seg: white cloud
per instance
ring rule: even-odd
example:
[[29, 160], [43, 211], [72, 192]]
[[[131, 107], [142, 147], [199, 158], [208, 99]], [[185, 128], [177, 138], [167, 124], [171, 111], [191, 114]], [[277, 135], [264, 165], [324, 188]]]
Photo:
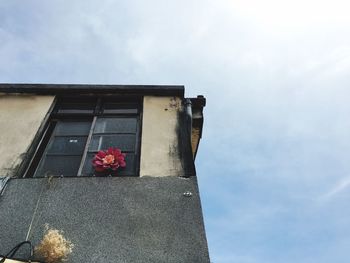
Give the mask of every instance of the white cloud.
[[239, 16], [248, 20], [248, 21], [252, 20], [261, 25], [264, 30], [278, 30], [279, 33], [294, 30], [302, 31], [309, 30], [319, 30], [331, 23], [333, 24], [342, 24], [350, 21], [347, 11], [350, 7], [349, 1], [337, 0], [332, 1], [326, 0], [301, 0], [287, 1], [269, 0], [265, 1], [253, 0], [229, 0], [224, 2], [230, 7], [231, 11], [235, 16]]
[[348, 189], [350, 185], [350, 177], [345, 177], [340, 181], [335, 184], [331, 189], [320, 197], [319, 200], [323, 201], [327, 201], [344, 191], [348, 190]]

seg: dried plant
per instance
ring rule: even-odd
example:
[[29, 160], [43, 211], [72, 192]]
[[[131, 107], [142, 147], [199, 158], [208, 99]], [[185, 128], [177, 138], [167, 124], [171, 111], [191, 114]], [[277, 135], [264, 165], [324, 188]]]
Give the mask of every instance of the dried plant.
[[58, 229], [53, 229], [46, 225], [45, 228], [45, 232], [42, 240], [39, 245], [35, 249], [35, 254], [41, 257], [48, 263], [57, 263], [61, 262], [66, 261], [69, 254], [71, 253], [74, 246], [72, 243], [63, 236], [63, 231], [57, 230]]

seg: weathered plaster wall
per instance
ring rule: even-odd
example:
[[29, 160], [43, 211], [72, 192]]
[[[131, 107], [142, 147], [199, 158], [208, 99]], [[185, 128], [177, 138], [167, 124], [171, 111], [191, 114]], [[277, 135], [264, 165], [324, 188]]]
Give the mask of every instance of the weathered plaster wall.
[[15, 174], [16, 169], [21, 162], [23, 157], [31, 143], [47, 112], [53, 101], [54, 97], [50, 96], [18, 95], [4, 94], [0, 94], [0, 172], [0, 176], [11, 176]]
[[168, 176], [179, 176], [183, 175], [183, 170], [182, 163], [180, 159], [178, 140], [178, 131], [179, 113], [182, 107], [181, 99], [176, 97], [166, 97], [144, 96], [142, 129], [141, 152], [140, 176], [151, 176], [155, 177]]

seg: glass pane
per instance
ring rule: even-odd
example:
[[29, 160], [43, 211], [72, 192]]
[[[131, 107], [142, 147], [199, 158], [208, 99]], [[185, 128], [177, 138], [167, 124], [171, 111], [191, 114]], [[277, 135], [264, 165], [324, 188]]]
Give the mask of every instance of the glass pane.
[[136, 160], [135, 155], [131, 153], [127, 153], [125, 159], [126, 163], [126, 167], [119, 170], [117, 170], [117, 174], [122, 176], [125, 175], [131, 176], [132, 175], [136, 176]]
[[98, 118], [94, 129], [94, 133], [136, 133], [137, 125], [137, 119], [135, 118]]
[[61, 104], [60, 104], [58, 109], [58, 113], [68, 113], [73, 114], [71, 113], [82, 114], [91, 114], [93, 113], [95, 108], [95, 104], [93, 103], [63, 103]]
[[65, 137], [56, 137], [52, 138], [48, 146], [47, 153], [48, 154], [69, 155], [82, 155], [82, 154], [84, 150], [87, 138], [87, 136], [83, 137], [73, 136], [69, 136]]
[[104, 109], [103, 112], [105, 114], [137, 114], [138, 110], [136, 109]]
[[81, 156], [45, 156], [41, 161], [39, 167], [34, 176], [34, 177], [55, 176], [76, 176], [78, 171], [81, 160]]
[[82, 176], [92, 176], [94, 173], [94, 167], [92, 165], [92, 161], [96, 153], [88, 153], [86, 157], [84, 165], [82, 171]]
[[[136, 168], [135, 155], [132, 153], [127, 153], [125, 159], [126, 163], [126, 167], [117, 169], [116, 173], [117, 177], [118, 175], [123, 176], [137, 176], [136, 173]], [[82, 174], [82, 176], [90, 176], [94, 175], [94, 167], [92, 166], [92, 162], [93, 158], [95, 155], [95, 153], [89, 153], [86, 158], [85, 163], [83, 167]]]
[[108, 114], [137, 114], [138, 112], [137, 104], [110, 103], [105, 103], [103, 106], [103, 113]]
[[59, 121], [56, 126], [55, 129], [55, 135], [88, 135], [90, 130], [91, 125], [91, 121], [82, 122], [80, 121]]
[[110, 147], [115, 147], [121, 149], [122, 152], [129, 151], [135, 151], [135, 135], [118, 134], [116, 135], [95, 135], [93, 136], [89, 147], [89, 151], [94, 151], [105, 150], [109, 148]]

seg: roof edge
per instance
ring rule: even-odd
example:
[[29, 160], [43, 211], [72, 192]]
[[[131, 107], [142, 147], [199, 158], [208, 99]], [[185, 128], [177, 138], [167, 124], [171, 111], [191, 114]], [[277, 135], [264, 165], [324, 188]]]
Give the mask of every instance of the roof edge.
[[192, 106], [193, 107], [197, 108], [202, 110], [206, 105], [206, 99], [203, 95], [199, 95], [195, 98], [188, 98], [191, 100]]
[[89, 94], [93, 93], [106, 94], [110, 93], [117, 94], [144, 95], [171, 96], [177, 96], [184, 97], [184, 85], [112, 85], [90, 84], [34, 84], [0, 83], [0, 92], [7, 93], [24, 93], [46, 95], [74, 94]]

